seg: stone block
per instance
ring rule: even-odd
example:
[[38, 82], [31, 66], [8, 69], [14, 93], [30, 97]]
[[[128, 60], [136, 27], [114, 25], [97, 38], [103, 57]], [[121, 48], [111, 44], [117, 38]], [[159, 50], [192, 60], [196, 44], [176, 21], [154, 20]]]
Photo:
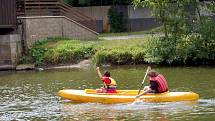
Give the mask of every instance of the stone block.
[[0, 70], [4, 69], [8, 69], [11, 68], [9, 69], [15, 68], [16, 64], [18, 60], [18, 56], [16, 55], [19, 55], [21, 51], [22, 50], [18, 50], [18, 46], [20, 46], [22, 45], [19, 45], [21, 40], [19, 34], [12, 34], [8, 35], [0, 35]]

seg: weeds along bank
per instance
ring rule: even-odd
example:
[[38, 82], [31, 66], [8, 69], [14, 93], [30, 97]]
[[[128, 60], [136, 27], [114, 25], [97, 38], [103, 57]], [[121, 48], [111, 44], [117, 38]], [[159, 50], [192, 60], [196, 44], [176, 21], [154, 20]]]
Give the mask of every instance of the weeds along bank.
[[143, 63], [144, 58], [144, 46], [145, 40], [141, 39], [118, 40], [111, 40], [107, 41], [101, 40], [92, 40], [88, 41], [84, 40], [77, 40], [58, 38], [49, 38], [44, 40], [38, 41], [33, 45], [31, 49], [29, 49], [28, 56], [21, 60], [21, 63], [35, 63], [35, 65], [40, 66], [52, 65], [65, 64], [77, 63], [82, 60], [85, 59], [92, 59], [93, 62], [97, 64], [132, 64]]
[[50, 38], [36, 42], [33, 46], [29, 51], [28, 58], [20, 62], [28, 62], [35, 63], [35, 65], [40, 66], [77, 63], [84, 59], [92, 59], [93, 63], [98, 64], [112, 64], [116, 65], [131, 64], [146, 64], [144, 63], [153, 64], [180, 65], [184, 65], [186, 64], [190, 65], [197, 64], [214, 64], [215, 52], [214, 45], [211, 41], [205, 45], [201, 39], [200, 35], [196, 34], [192, 34], [181, 38], [169, 38], [150, 36], [140, 39], [114, 40], [92, 40], [88, 41], [84, 40], [77, 40], [58, 38]]

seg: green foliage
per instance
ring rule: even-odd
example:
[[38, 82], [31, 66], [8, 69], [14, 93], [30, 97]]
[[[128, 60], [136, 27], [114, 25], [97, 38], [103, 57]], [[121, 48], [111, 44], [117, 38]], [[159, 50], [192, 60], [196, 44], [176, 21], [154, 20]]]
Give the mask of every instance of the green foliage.
[[78, 0], [64, 0], [64, 4], [65, 3], [72, 6], [78, 6]]
[[88, 41], [72, 40], [68, 40], [68, 39], [53, 37], [55, 38], [49, 38], [45, 40], [36, 42], [30, 51], [36, 65], [51, 64], [74, 63], [78, 62], [83, 59], [86, 59], [93, 58], [95, 63], [100, 64], [108, 63], [115, 64], [139, 64], [144, 63], [144, 51], [143, 46], [146, 40], [142, 39], [118, 40], [110, 41]]
[[82, 42], [78, 40], [69, 40], [64, 38], [54, 37], [49, 37], [49, 38], [35, 42], [31, 49], [30, 48], [29, 53], [33, 59], [33, 60], [37, 66], [39, 66], [45, 64], [53, 64], [66, 63], [71, 62], [69, 63], [74, 63], [82, 59], [89, 58], [95, 53], [94, 46], [93, 48], [94, 44], [91, 42]]
[[215, 49], [215, 42], [215, 38], [213, 39], [207, 39], [202, 35], [198, 33], [193, 33], [191, 34], [190, 34], [174, 40], [172, 40], [176, 38], [157, 38], [159, 37], [152, 38], [146, 43], [144, 49], [145, 49], [145, 53], [144, 58], [146, 62], [151, 63], [159, 64], [178, 65], [187, 65], [208, 64], [214, 64], [215, 54], [214, 55]]
[[100, 42], [97, 48], [97, 50], [93, 58], [94, 63], [99, 64], [114, 64], [118, 65], [127, 64], [141, 64], [145, 63], [144, 58], [144, 54], [145, 54], [144, 50], [144, 46], [145, 42], [148, 38], [147, 36], [143, 39], [137, 39], [119, 40], [114, 40], [104, 41]]
[[111, 28], [111, 32], [122, 32], [126, 31], [126, 27], [124, 18], [122, 13], [119, 13], [116, 8], [116, 6], [112, 6], [109, 10], [108, 12], [108, 16]]
[[[156, 38], [151, 38], [151, 40], [150, 40], [146, 43], [145, 50], [145, 61], [149, 63], [161, 64], [164, 63], [170, 64], [174, 62], [175, 60], [175, 48], [176, 44], [174, 39], [173, 41], [174, 38], [162, 38], [154, 37]], [[172, 46], [169, 46], [170, 45]]]
[[[163, 23], [165, 37], [156, 38], [156, 37], [146, 43], [145, 50], [145, 61], [149, 63], [164, 64], [213, 64], [215, 57], [215, 33], [215, 22], [209, 17], [202, 16], [200, 13], [200, 6], [205, 7], [199, 1], [193, 0], [182, 0], [178, 1], [168, 0], [133, 0], [133, 3], [136, 7], [141, 6], [146, 6], [152, 9], [153, 14], [159, 21]], [[214, 2], [206, 2], [206, 7], [211, 10], [211, 12], [214, 12]]]
[[90, 58], [94, 52], [95, 51], [93, 45], [93, 43], [89, 43], [83, 42], [77, 40], [73, 40], [71, 41], [64, 41], [60, 43], [54, 48], [50, 49], [45, 55], [45, 62], [48, 63], [54, 64], [63, 63], [74, 63], [80, 61], [82, 59]]
[[195, 16], [191, 15], [193, 14], [191, 9], [194, 9], [194, 11], [196, 10], [199, 4], [199, 2], [195, 0], [181, 0], [177, 1], [171, 0], [144, 0], [146, 1], [138, 0], [133, 0], [133, 3], [135, 7], [142, 6], [142, 7], [145, 6], [151, 8], [152, 10], [153, 15], [163, 24], [164, 28], [165, 37], [167, 38], [171, 36], [175, 37], [179, 36], [183, 36], [185, 34], [189, 34], [190, 30], [190, 26], [192, 25], [192, 19], [196, 19]]
[[30, 50], [30, 54], [32, 57], [36, 65], [41, 65], [43, 63], [45, 56], [44, 57], [46, 50], [47, 52], [47, 48], [44, 47], [46, 46], [44, 46], [46, 42], [44, 41], [38, 41], [36, 42], [35, 42], [33, 46]]
[[210, 9], [214, 14], [215, 12], [215, 1], [209, 1], [205, 3], [208, 9]]
[[129, 48], [118, 48], [106, 49], [97, 51], [93, 57], [94, 62], [97, 64], [112, 64], [116, 65], [133, 64], [141, 64], [145, 63], [144, 60], [144, 55], [145, 53], [142, 47], [133, 47]]

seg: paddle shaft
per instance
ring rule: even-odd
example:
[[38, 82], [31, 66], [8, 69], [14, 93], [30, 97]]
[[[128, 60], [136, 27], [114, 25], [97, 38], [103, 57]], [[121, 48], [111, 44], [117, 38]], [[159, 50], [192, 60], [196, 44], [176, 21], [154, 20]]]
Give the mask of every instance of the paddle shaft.
[[145, 80], [147, 76], [147, 74], [149, 70], [150, 67], [148, 65], [147, 70], [146, 72], [143, 80], [140, 88], [138, 92], [138, 96], [140, 94], [140, 90], [141, 91]]

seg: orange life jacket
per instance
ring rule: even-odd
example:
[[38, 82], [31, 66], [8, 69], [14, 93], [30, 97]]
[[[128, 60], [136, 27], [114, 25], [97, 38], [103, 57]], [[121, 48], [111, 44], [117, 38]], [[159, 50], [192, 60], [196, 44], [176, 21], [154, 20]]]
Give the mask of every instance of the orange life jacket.
[[154, 77], [150, 77], [150, 80], [155, 81], [158, 83], [158, 89], [159, 93], [165, 92], [169, 90], [168, 89], [167, 81], [164, 77], [163, 75], [159, 74], [158, 76]]

